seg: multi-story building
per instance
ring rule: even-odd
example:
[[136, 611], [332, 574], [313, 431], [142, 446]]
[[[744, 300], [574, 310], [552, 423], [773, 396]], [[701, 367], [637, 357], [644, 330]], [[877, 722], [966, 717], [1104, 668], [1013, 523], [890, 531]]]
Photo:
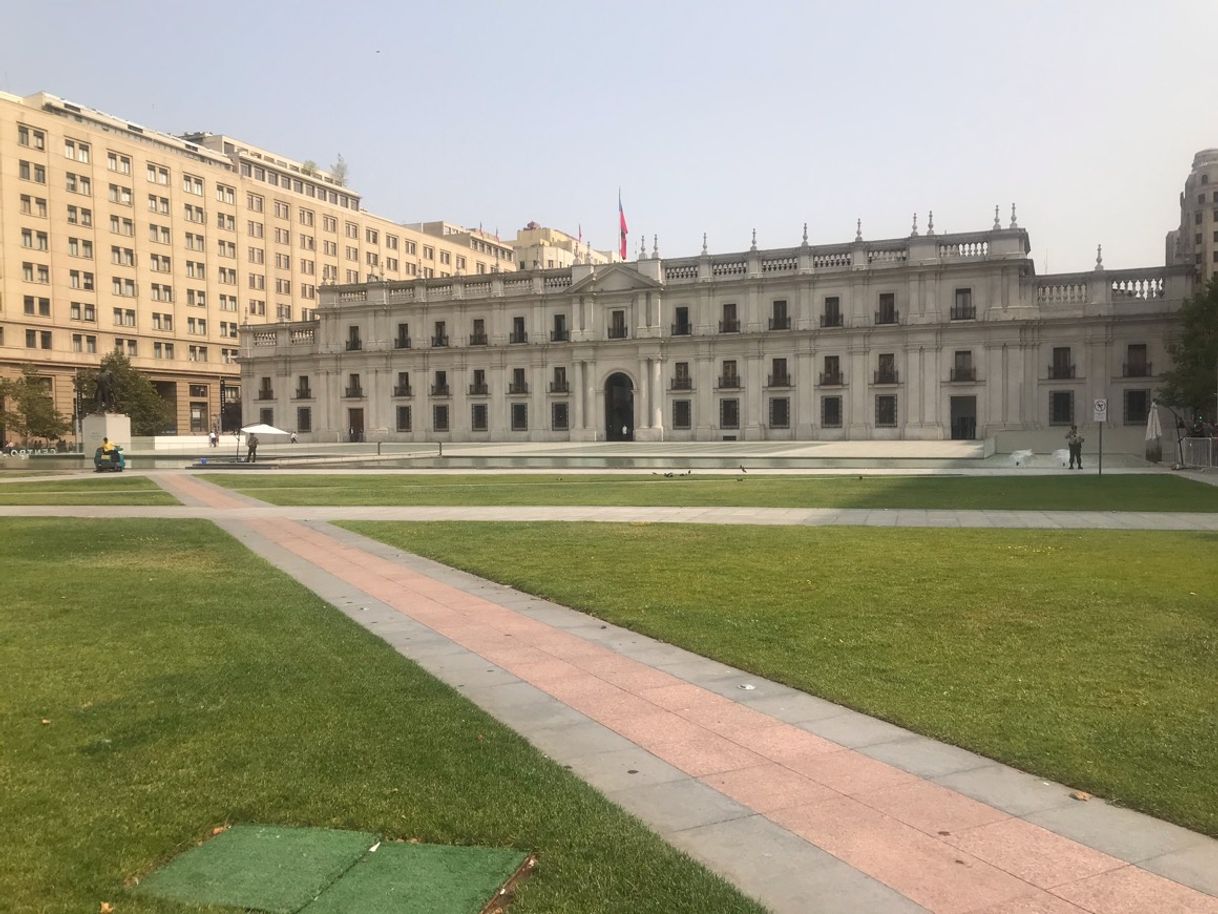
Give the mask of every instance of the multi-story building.
[[530, 222], [518, 231], [512, 245], [516, 253], [519, 269], [547, 269], [566, 268], [578, 263], [606, 264], [620, 260], [616, 252], [593, 250], [590, 244], [559, 230], [542, 226], [535, 222]]
[[467, 254], [454, 254], [444, 253], [440, 260], [439, 267], [442, 272], [419, 274], [425, 277], [457, 275], [481, 275], [500, 271], [502, 265], [515, 270], [516, 256], [510, 244], [503, 243], [495, 236], [480, 229], [469, 229], [442, 221], [409, 224], [408, 228], [436, 238], [444, 239], [447, 248], [452, 246], [469, 249]]
[[229, 399], [239, 394], [237, 360], [239, 326], [312, 318], [322, 284], [483, 273], [516, 268], [510, 245], [498, 251], [473, 250], [460, 239], [422, 233], [364, 211], [360, 195], [325, 171], [223, 135], [199, 134], [175, 137], [42, 93], [23, 98], [0, 92], [0, 374], [12, 374], [33, 363], [48, 381], [60, 412], [72, 415], [74, 372], [95, 366], [106, 351], [121, 350], [148, 375], [175, 409], [179, 432], [202, 432], [220, 423], [221, 388]]
[[1070, 423], [1090, 423], [1093, 398], [1109, 399], [1112, 442], [1138, 451], [1174, 310], [1191, 288], [1192, 270], [1182, 266], [1078, 273], [1036, 276], [1025, 230], [996, 226], [991, 231], [812, 246], [724, 254], [572, 267], [489, 276], [339, 285], [322, 290], [315, 321], [244, 330], [240, 350], [244, 394], [263, 420], [326, 441], [374, 434], [387, 440], [494, 441], [682, 440], [999, 439], [999, 447], [1058, 447]]
[[1184, 190], [1180, 195], [1181, 220], [1179, 228], [1168, 232], [1166, 246], [1166, 263], [1171, 264], [1183, 264], [1192, 266], [1204, 282], [1218, 273], [1218, 149], [1205, 149], [1196, 154]]

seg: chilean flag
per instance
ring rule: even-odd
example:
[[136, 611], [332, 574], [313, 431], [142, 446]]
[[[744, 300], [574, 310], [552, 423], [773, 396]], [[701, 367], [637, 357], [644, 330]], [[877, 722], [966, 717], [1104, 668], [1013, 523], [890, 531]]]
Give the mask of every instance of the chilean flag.
[[620, 188], [619, 191], [619, 249], [620, 257], [624, 262], [627, 258], [627, 241], [628, 227], [621, 200]]

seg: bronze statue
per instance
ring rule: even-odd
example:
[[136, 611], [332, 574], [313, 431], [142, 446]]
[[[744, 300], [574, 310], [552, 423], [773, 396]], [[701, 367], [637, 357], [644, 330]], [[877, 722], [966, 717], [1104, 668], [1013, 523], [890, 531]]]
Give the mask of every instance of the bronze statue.
[[95, 394], [97, 411], [101, 413], [114, 412], [116, 408], [116, 387], [114, 375], [109, 369], [103, 369], [97, 376], [95, 384]]

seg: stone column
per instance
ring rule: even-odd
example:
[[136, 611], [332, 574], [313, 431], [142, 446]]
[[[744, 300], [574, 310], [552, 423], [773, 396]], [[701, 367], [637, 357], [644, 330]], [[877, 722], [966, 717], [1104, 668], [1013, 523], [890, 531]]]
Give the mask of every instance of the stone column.
[[662, 367], [660, 358], [651, 359], [651, 371], [652, 427], [661, 436], [663, 428], [663, 390], [661, 373]]
[[573, 365], [573, 376], [572, 380], [574, 395], [574, 406], [573, 429], [578, 432], [584, 428], [584, 401], [585, 397], [584, 386], [584, 363], [576, 360]]
[[651, 359], [641, 359], [639, 365], [639, 387], [635, 394], [635, 410], [638, 423], [636, 427], [641, 430], [650, 429], [651, 414], [650, 409], [651, 386], [650, 381]]

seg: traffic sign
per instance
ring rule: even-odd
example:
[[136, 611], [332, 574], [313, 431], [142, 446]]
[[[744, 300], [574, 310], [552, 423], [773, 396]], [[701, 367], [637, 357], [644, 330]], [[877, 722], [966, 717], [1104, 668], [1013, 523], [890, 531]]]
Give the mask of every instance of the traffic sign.
[[1108, 403], [1107, 399], [1098, 398], [1093, 401], [1093, 420], [1098, 423], [1103, 423], [1107, 421], [1107, 415]]

